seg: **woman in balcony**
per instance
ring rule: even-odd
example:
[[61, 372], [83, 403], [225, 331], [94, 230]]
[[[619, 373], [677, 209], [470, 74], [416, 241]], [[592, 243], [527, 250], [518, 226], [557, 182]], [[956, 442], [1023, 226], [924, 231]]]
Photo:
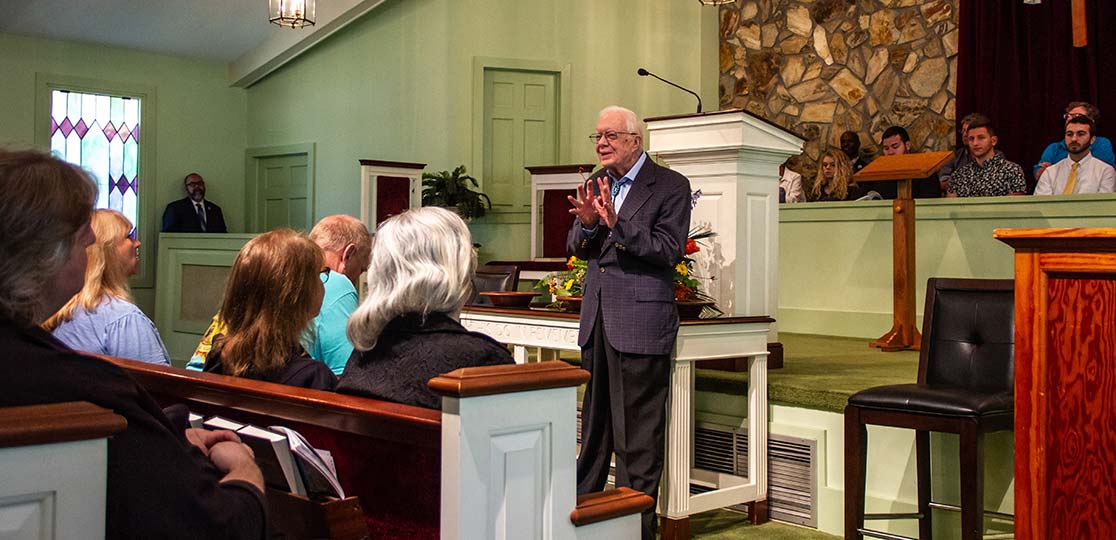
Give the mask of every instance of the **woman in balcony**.
[[822, 156], [819, 164], [818, 171], [808, 195], [808, 202], [856, 200], [861, 194], [860, 189], [852, 180], [852, 167], [846, 155], [838, 149], [828, 149]]

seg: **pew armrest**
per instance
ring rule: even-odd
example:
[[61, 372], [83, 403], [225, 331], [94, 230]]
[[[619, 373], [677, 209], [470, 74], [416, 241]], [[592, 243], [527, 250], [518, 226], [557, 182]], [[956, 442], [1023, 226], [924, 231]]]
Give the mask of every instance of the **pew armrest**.
[[21, 406], [0, 408], [0, 448], [7, 448], [94, 439], [106, 438], [122, 431], [127, 427], [127, 420], [110, 411], [87, 402], [68, 402], [39, 405]]
[[624, 487], [623, 487], [578, 496], [576, 508], [570, 513], [570, 520], [577, 527], [583, 526], [633, 514], [638, 514], [649, 508], [654, 504], [654, 500], [646, 494]]

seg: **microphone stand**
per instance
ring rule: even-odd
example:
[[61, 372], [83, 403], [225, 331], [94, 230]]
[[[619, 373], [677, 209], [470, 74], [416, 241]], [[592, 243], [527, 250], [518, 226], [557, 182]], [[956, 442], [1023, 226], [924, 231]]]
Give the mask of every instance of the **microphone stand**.
[[697, 100], [697, 113], [702, 113], [702, 102], [699, 95], [691, 90], [660, 77], [650, 72], [643, 68], [639, 68], [637, 71], [637, 75], [642, 76], [650, 76], [665, 83], [684, 91], [694, 96]]

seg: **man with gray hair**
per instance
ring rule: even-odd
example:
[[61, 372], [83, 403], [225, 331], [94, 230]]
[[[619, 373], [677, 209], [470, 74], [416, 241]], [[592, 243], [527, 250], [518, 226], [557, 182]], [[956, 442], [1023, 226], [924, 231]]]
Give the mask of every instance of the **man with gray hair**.
[[309, 236], [323, 251], [326, 266], [321, 275], [325, 291], [320, 311], [313, 321], [314, 330], [307, 345], [308, 352], [314, 359], [324, 362], [337, 376], [342, 373], [354, 349], [346, 334], [346, 327], [349, 316], [357, 308], [359, 279], [370, 265], [371, 237], [367, 227], [358, 219], [345, 215], [332, 215], [324, 218], [314, 227]]
[[[615, 452], [615, 482], [618, 487], [630, 487], [657, 499], [664, 459], [666, 403], [670, 378], [670, 355], [676, 343], [679, 321], [673, 288], [674, 267], [683, 259], [692, 208], [689, 181], [679, 173], [655, 164], [644, 151], [639, 121], [634, 112], [618, 106], [602, 109], [592, 140], [602, 168], [578, 188], [578, 198], [569, 197], [575, 218], [567, 237], [567, 252], [587, 261], [578, 341], [582, 351], [582, 367], [591, 373], [582, 406], [582, 446], [577, 465], [578, 494], [603, 490], [609, 473], [611, 455]], [[642, 539], [654, 540], [656, 525], [654, 505], [642, 514]]]

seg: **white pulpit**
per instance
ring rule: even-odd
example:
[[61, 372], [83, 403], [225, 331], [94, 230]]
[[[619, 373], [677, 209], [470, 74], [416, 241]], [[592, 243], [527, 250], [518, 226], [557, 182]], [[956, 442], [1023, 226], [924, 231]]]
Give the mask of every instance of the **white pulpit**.
[[[702, 191], [692, 215], [691, 226], [707, 225], [716, 233], [695, 256], [695, 274], [702, 278], [706, 289], [727, 316], [772, 316], [777, 312], [778, 228], [778, 168], [787, 158], [802, 153], [804, 140], [793, 133], [742, 110], [735, 109], [701, 114], [651, 118], [646, 119], [650, 154], [690, 179], [692, 191]], [[777, 341], [777, 332], [773, 324], [769, 341]]]

